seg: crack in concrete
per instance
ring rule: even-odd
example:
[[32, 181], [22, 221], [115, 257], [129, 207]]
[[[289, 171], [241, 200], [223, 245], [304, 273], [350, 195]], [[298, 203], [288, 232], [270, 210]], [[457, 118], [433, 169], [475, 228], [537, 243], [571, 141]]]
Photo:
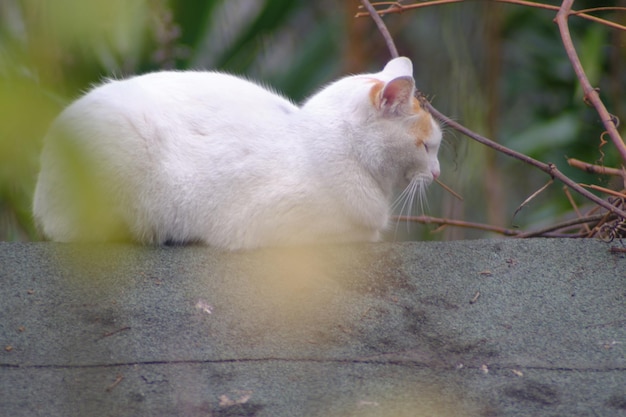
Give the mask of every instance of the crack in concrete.
[[[86, 369], [105, 368], [126, 367], [142, 365], [146, 366], [155, 365], [194, 365], [240, 363], [284, 362], [289, 363], [319, 363], [355, 365], [369, 365], [418, 367], [426, 369], [449, 370], [459, 371], [463, 369], [481, 370], [483, 366], [464, 366], [460, 368], [453, 366], [433, 366], [424, 362], [405, 360], [375, 360], [316, 358], [289, 358], [267, 357], [265, 358], [233, 358], [206, 360], [199, 359], [195, 360], [164, 360], [142, 361], [124, 362], [100, 364], [16, 364], [0, 363], [0, 369]], [[488, 369], [496, 371], [517, 370], [525, 371], [530, 370], [557, 372], [587, 372], [591, 373], [606, 372], [626, 372], [626, 367], [575, 367], [553, 366], [523, 366], [512, 364], [506, 364], [488, 363]]]

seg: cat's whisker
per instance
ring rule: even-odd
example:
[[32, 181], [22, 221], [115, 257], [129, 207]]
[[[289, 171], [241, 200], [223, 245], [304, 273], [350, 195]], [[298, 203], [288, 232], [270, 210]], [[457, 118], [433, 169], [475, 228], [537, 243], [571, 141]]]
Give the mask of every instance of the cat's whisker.
[[417, 211], [419, 212], [423, 211], [422, 193], [421, 188], [422, 190], [422, 183], [421, 179], [415, 181], [413, 199], [411, 206], [411, 211], [406, 215], [411, 216]]
[[393, 202], [391, 208], [392, 211], [395, 211], [400, 205], [404, 200], [408, 192], [408, 190], [409, 186], [407, 186], [396, 198]]
[[[421, 178], [417, 180], [416, 181], [416, 196], [418, 200], [419, 206], [418, 210], [419, 210], [420, 215], [421, 214], [425, 212], [425, 205], [428, 206], [427, 201], [425, 197], [425, 181]], [[409, 213], [409, 215], [413, 214], [414, 213]]]
[[398, 228], [399, 226], [401, 216], [402, 217], [406, 206], [408, 211], [410, 214], [410, 205], [408, 208], [407, 205], [408, 202], [411, 198], [413, 180], [398, 196], [394, 202], [392, 206], [392, 212], [399, 207], [398, 216], [396, 220], [396, 224], [394, 232], [394, 238], [397, 237]]
[[[396, 213], [396, 222], [394, 231], [394, 235], [396, 238], [401, 219], [411, 217], [417, 211], [422, 214], [430, 210], [427, 197], [426, 179], [419, 177], [412, 180], [402, 192], [398, 196], [394, 201], [392, 205], [393, 212]], [[410, 233], [411, 224], [407, 221], [406, 225], [407, 229], [407, 233]]]
[[[404, 204], [403, 209], [400, 215], [408, 217], [411, 216], [412, 212], [414, 211], [416, 194], [418, 193], [419, 184], [419, 180], [415, 179], [410, 182], [406, 189], [407, 191], [405, 206]], [[411, 232], [410, 231], [410, 225], [408, 222], [406, 223], [407, 233]], [[404, 210], [404, 207], [406, 207], [406, 210]]]
[[[422, 191], [422, 183], [421, 179], [417, 179], [412, 181], [410, 201], [407, 211], [406, 216], [410, 217], [413, 213], [415, 205], [416, 196], [420, 205], [421, 205], [422, 201], [421, 197]], [[410, 224], [411, 223], [407, 222], [407, 232], [411, 231], [410, 230]]]

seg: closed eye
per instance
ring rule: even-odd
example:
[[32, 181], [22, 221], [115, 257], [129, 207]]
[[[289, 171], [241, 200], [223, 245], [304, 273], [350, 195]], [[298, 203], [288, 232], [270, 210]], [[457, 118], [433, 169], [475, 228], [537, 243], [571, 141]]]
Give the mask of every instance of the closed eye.
[[425, 149], [425, 150], [428, 154], [429, 149], [428, 145], [425, 143], [423, 143], [423, 145]]

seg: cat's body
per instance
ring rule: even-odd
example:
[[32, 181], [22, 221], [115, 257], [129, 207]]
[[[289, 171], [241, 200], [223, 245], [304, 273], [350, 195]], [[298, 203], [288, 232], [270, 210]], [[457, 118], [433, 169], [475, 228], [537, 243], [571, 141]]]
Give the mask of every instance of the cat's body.
[[150, 244], [198, 242], [229, 249], [326, 242], [377, 241], [389, 218], [393, 187], [415, 181], [424, 186], [440, 173], [437, 155], [442, 131], [414, 97], [413, 67], [406, 57], [391, 61], [381, 73], [346, 77], [321, 90], [299, 108], [287, 100], [255, 84], [233, 76], [212, 72], [159, 72], [101, 85], [69, 106], [56, 121], [46, 139], [41, 159], [42, 166], [34, 198], [34, 216], [43, 233], [53, 240], [65, 242], [127, 240]]

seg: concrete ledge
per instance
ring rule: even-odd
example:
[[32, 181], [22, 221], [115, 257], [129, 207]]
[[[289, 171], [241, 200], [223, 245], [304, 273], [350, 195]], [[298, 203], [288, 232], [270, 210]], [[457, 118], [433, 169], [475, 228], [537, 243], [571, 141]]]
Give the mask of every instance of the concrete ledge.
[[613, 416], [626, 415], [626, 257], [609, 253], [609, 245], [595, 240], [508, 240], [427, 242], [271, 250], [229, 254], [203, 247], [148, 248], [135, 246], [0, 243], [0, 411], [6, 416], [417, 416]]

